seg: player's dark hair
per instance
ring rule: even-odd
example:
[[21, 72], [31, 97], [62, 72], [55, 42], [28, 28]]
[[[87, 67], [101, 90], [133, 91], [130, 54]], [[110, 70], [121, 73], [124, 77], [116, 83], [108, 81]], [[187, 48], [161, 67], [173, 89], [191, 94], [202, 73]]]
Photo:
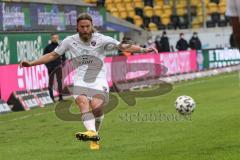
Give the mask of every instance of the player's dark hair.
[[81, 13], [78, 17], [77, 19], [77, 23], [82, 20], [87, 20], [91, 21], [92, 24], [93, 22], [92, 18], [89, 14], [85, 13]]
[[54, 32], [50, 34], [52, 35], [50, 36], [58, 35], [58, 34]]

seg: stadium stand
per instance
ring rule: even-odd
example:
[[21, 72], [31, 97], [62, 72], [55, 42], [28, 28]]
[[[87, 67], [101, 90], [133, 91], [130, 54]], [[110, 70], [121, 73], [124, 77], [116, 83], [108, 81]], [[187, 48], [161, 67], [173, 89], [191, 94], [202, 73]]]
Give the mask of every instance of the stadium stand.
[[206, 27], [226, 27], [229, 23], [229, 19], [225, 16], [226, 6], [226, 0], [205, 0], [203, 5], [201, 0], [104, 0], [99, 1], [95, 0], [85, 0], [85, 2], [93, 4], [100, 4], [100, 1], [110, 13], [114, 16], [119, 18], [124, 19], [138, 26], [151, 31], [166, 29], [183, 29], [194, 28], [194, 29], [203, 27], [205, 25], [204, 23], [206, 20]]

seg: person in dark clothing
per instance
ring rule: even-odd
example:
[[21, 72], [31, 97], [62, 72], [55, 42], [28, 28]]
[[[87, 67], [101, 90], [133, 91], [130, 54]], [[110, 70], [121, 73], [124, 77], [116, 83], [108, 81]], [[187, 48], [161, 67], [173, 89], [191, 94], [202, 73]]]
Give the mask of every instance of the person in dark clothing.
[[158, 34], [155, 39], [155, 46], [158, 52], [161, 52], [161, 38]]
[[180, 33], [180, 39], [177, 41], [176, 48], [178, 51], [184, 51], [188, 49], [188, 43], [184, 38], [184, 34], [182, 33]]
[[[61, 56], [55, 60], [46, 64], [47, 70], [48, 68], [49, 80], [49, 92], [50, 96], [55, 103], [53, 92], [53, 90], [54, 76], [56, 75], [57, 82], [59, 95], [59, 101], [63, 100], [62, 93], [62, 70], [60, 66], [66, 59], [65, 54], [62, 55], [64, 56]], [[46, 46], [44, 50], [44, 54], [47, 54], [53, 51], [58, 45], [59, 38], [58, 34], [53, 33], [52, 35], [51, 33], [51, 43]]]
[[237, 48], [236, 41], [236, 39], [233, 33], [230, 35], [230, 44], [231, 48]]
[[166, 31], [163, 31], [161, 39], [161, 52], [170, 52], [170, 50], [169, 39], [168, 39]]
[[198, 32], [194, 32], [192, 37], [189, 42], [189, 47], [193, 50], [201, 50], [202, 49], [202, 45], [197, 33]]

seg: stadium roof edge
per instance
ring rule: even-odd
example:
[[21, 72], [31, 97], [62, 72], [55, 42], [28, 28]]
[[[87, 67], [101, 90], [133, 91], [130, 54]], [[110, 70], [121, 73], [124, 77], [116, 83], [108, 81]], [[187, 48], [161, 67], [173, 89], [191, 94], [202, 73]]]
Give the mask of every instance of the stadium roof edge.
[[29, 2], [40, 3], [55, 4], [59, 4], [72, 5], [87, 6], [95, 6], [97, 5], [91, 4], [86, 3], [81, 0], [66, 0], [68, 1], [64, 0], [2, 0], [2, 2]]

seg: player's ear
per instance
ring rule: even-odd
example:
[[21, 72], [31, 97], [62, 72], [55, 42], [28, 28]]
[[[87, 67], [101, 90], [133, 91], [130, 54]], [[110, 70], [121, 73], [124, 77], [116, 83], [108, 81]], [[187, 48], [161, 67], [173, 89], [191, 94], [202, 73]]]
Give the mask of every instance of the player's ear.
[[78, 29], [79, 28], [76, 28], [77, 32], [79, 32]]

